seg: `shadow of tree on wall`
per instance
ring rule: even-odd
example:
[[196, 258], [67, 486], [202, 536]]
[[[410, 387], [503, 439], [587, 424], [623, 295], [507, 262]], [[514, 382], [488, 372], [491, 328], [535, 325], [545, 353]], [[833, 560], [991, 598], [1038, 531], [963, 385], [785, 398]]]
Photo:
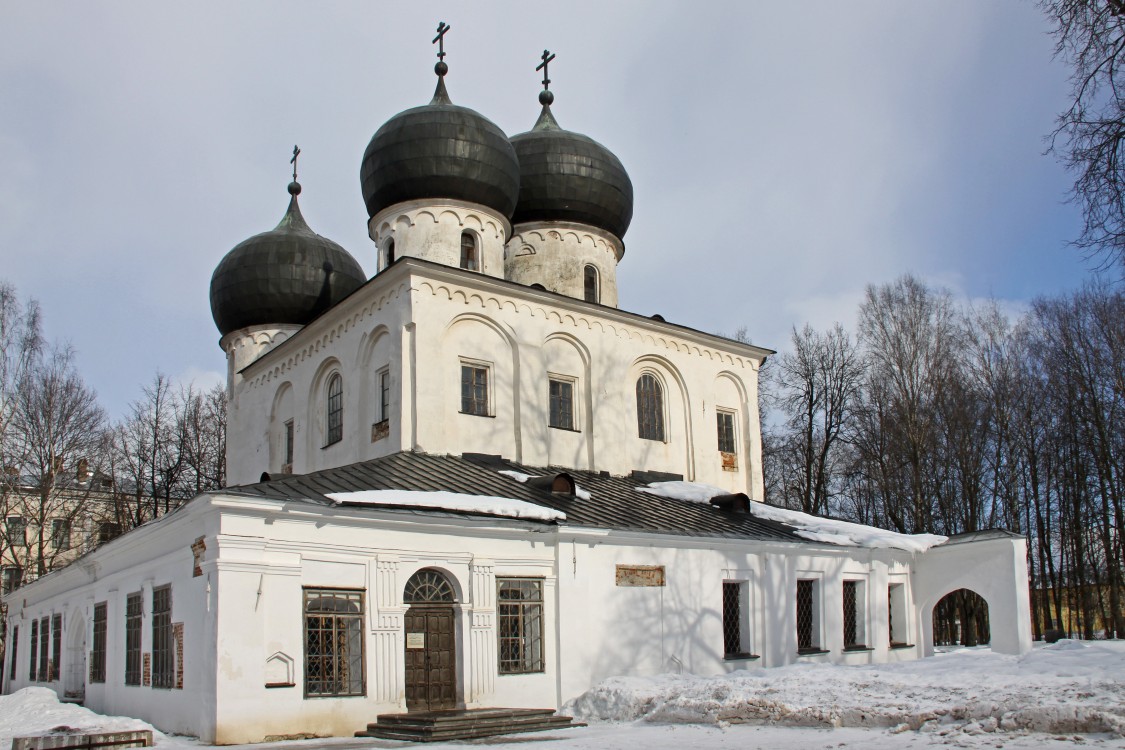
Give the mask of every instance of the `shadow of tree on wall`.
[[974, 646], [988, 644], [990, 640], [988, 605], [982, 597], [971, 590], [962, 588], [947, 594], [935, 606], [933, 612], [933, 645], [938, 646], [948, 646], [953, 645]]

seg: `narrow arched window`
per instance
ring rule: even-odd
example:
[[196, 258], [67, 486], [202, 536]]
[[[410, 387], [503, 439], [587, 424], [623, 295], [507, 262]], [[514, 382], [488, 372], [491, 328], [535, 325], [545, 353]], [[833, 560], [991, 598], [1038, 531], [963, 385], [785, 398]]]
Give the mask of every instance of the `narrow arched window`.
[[395, 244], [393, 238], [387, 241], [384, 247], [381, 270], [385, 269], [394, 263], [395, 259]]
[[639, 438], [663, 442], [665, 440], [663, 402], [663, 394], [661, 384], [654, 375], [646, 373], [638, 379], [636, 387], [638, 423]]
[[479, 271], [479, 266], [478, 249], [475, 235], [470, 232], [463, 232], [461, 236], [461, 245], [460, 268], [471, 271]]
[[343, 436], [343, 419], [342, 378], [337, 372], [330, 377], [327, 389], [326, 414], [326, 446], [341, 441]]
[[596, 268], [592, 265], [585, 265], [583, 274], [584, 284], [584, 298], [586, 302], [600, 303], [600, 294], [598, 272]]

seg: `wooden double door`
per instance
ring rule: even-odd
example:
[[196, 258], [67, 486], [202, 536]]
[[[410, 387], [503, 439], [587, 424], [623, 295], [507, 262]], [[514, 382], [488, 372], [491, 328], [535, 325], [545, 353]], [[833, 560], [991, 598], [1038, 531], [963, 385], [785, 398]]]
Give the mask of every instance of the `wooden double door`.
[[447, 605], [416, 606], [409, 607], [405, 616], [405, 685], [407, 711], [418, 711], [450, 709], [457, 708], [456, 682], [456, 637], [454, 607]]

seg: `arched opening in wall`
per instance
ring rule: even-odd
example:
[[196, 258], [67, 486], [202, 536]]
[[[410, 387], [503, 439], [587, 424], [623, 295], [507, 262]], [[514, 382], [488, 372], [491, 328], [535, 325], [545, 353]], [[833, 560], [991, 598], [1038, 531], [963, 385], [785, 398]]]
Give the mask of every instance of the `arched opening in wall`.
[[394, 239], [392, 238], [386, 241], [380, 254], [379, 263], [379, 270], [382, 271], [394, 263], [395, 259], [395, 246]]
[[991, 641], [987, 601], [978, 594], [968, 589], [958, 589], [944, 596], [935, 606], [933, 612], [933, 646], [974, 646], [987, 644]]
[[584, 301], [595, 303], [600, 303], [600, 288], [597, 268], [592, 265], [588, 264], [584, 266], [583, 274], [584, 288]]
[[461, 238], [461, 245], [460, 268], [471, 271], [479, 271], [479, 252], [476, 237], [472, 232], [467, 231], [462, 233]]

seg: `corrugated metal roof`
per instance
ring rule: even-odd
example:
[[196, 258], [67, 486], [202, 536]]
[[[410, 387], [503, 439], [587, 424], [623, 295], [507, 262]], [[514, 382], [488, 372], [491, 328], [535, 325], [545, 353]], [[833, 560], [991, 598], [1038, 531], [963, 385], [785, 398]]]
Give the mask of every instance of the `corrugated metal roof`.
[[[481, 456], [468, 457], [401, 452], [389, 456], [308, 474], [282, 477], [265, 482], [226, 489], [226, 493], [290, 501], [305, 501], [325, 505], [335, 505], [325, 495], [329, 493], [375, 490], [444, 491], [466, 494], [511, 498], [562, 511], [567, 516], [566, 525], [643, 532], [807, 543], [784, 524], [759, 518], [750, 514], [727, 511], [708, 505], [672, 499], [637, 491], [645, 482], [636, 479], [568, 469], [525, 466], [508, 461]], [[592, 495], [587, 499], [549, 493], [499, 473], [503, 469], [534, 475], [565, 472]], [[430, 511], [411, 509], [415, 512], [450, 516], [448, 511]]]

